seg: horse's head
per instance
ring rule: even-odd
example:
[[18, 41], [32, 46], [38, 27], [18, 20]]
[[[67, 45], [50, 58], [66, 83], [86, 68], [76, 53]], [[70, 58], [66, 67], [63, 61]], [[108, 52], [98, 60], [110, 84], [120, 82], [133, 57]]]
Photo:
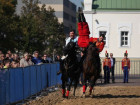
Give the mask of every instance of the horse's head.
[[96, 43], [90, 43], [90, 44], [87, 50], [88, 52], [88, 54], [93, 54], [91, 55], [97, 54], [98, 50], [96, 47]]
[[75, 45], [76, 47], [76, 43], [74, 42], [69, 42], [65, 48], [64, 49], [64, 54], [67, 55], [68, 53], [68, 55], [75, 52], [76, 48]]

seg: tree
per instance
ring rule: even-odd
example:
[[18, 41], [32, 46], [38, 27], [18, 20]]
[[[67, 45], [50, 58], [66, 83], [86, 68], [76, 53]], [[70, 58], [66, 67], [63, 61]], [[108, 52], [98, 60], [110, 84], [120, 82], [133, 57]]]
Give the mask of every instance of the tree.
[[42, 15], [44, 15], [43, 23], [45, 23], [46, 29], [46, 35], [44, 36], [45, 38], [46, 43], [47, 41], [46, 52], [50, 54], [51, 53], [56, 50], [58, 54], [62, 53], [63, 45], [64, 47], [65, 36], [63, 30], [64, 32], [63, 26], [64, 25], [59, 23], [57, 18], [54, 14], [55, 10], [50, 7], [46, 10], [45, 5], [43, 5], [41, 9], [42, 13], [41, 11]]
[[23, 51], [26, 51], [31, 53], [36, 50], [41, 51], [44, 49], [43, 43], [44, 39], [43, 37], [45, 33], [45, 27], [43, 25], [42, 21], [39, 17], [40, 13], [40, 9], [38, 5], [38, 0], [23, 0], [24, 5], [21, 12], [22, 12], [21, 15], [21, 23], [22, 31], [23, 43], [22, 47]]
[[13, 50], [14, 50], [14, 49], [17, 45], [15, 41], [14, 40], [14, 39], [16, 35], [16, 33], [18, 29], [18, 23], [16, 21], [18, 18], [18, 16], [14, 14], [17, 1], [15, 0], [0, 0], [0, 47], [3, 51], [10, 50], [8, 49]]
[[54, 14], [55, 11], [50, 7], [49, 6], [48, 11], [45, 7], [45, 5], [42, 5], [40, 8], [38, 5], [38, 0], [23, 0], [23, 2], [25, 5], [23, 8], [21, 16], [21, 23], [23, 36], [24, 46], [23, 44], [23, 49], [25, 49], [25, 51], [32, 52], [35, 50], [37, 50], [41, 52], [46, 52], [50, 54], [52, 53], [54, 48], [59, 52], [61, 52], [63, 41], [60, 40], [64, 40], [63, 28], [63, 24], [61, 24], [59, 23], [57, 18]]
[[63, 32], [63, 24], [61, 24], [59, 23], [57, 18], [54, 14], [55, 11], [50, 7], [49, 6], [48, 11], [45, 7], [45, 5], [41, 5], [43, 6], [39, 7], [39, 1], [37, 0], [23, 0], [24, 7], [23, 5], [20, 17], [15, 14], [16, 0], [0, 0], [0, 47], [1, 49], [6, 51], [9, 50], [13, 50], [13, 52], [16, 48], [19, 51], [32, 53], [33, 51], [37, 50], [41, 52], [46, 52], [50, 54], [54, 51], [54, 49], [59, 53], [61, 53], [63, 45], [64, 45], [64, 40], [65, 36]]

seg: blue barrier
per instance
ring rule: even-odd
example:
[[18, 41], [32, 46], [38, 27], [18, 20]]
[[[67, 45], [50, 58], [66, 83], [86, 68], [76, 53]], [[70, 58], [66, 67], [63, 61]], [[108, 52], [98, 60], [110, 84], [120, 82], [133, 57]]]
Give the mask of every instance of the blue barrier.
[[9, 84], [8, 86], [9, 79], [8, 81], [9, 77], [9, 74], [7, 69], [3, 70], [0, 70], [0, 105], [7, 104], [9, 102], [9, 98], [6, 97], [9, 95], [9, 90], [8, 92], [9, 88]]
[[47, 87], [47, 74], [46, 65], [41, 65], [41, 76], [42, 74], [41, 78], [42, 84], [42, 89], [43, 89]]
[[31, 93], [31, 87], [30, 74], [30, 67], [27, 67], [23, 68], [23, 72], [24, 74], [23, 79], [23, 83], [24, 91], [23, 89], [24, 96], [23, 97], [24, 99], [29, 97]]
[[10, 103], [13, 103], [18, 101], [19, 100], [23, 100], [23, 69], [21, 68], [16, 68], [12, 69], [9, 69], [10, 75], [9, 74], [10, 78], [10, 81], [9, 79], [10, 85], [10, 90], [9, 88], [10, 93], [9, 98], [10, 96]]
[[61, 83], [60, 74], [58, 77], [56, 74], [59, 70], [60, 65], [58, 64], [60, 63], [57, 63], [53, 64], [48, 64], [36, 65], [23, 68], [13, 68], [0, 70], [0, 105], [10, 104], [13, 103], [24, 100], [25, 99], [31, 96], [36, 94], [42, 90], [48, 87], [50, 87]]
[[42, 90], [42, 82], [41, 79], [42, 75], [41, 71], [42, 73], [41, 66], [36, 66], [36, 69], [37, 73], [36, 74], [37, 78], [36, 76], [37, 80], [37, 92], [38, 92]]
[[[57, 82], [58, 84], [62, 84], [61, 78], [62, 74], [61, 74], [57, 76]], [[60, 69], [60, 64], [58, 63], [57, 62], [56, 67], [57, 73]]]
[[37, 72], [36, 67], [35, 66], [31, 66], [30, 69], [30, 76], [31, 90], [31, 95], [33, 95], [37, 93], [37, 74], [36, 76]]
[[51, 85], [51, 64], [47, 65], [46, 64], [47, 77], [47, 87], [50, 87]]

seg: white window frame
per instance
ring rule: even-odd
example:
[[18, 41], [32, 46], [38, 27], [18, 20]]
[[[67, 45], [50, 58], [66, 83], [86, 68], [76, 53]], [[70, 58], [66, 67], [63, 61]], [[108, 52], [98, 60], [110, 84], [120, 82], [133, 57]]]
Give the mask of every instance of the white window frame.
[[[132, 26], [131, 23], [121, 23], [119, 24], [118, 25], [119, 40], [119, 45], [118, 43], [120, 49], [121, 48], [126, 48], [126, 47], [130, 48], [131, 47], [130, 44], [131, 46], [130, 42], [132, 30]], [[121, 32], [124, 32], [122, 31], [127, 31], [128, 33], [128, 45], [125, 45], [121, 46]]]
[[107, 47], [108, 49], [109, 45], [109, 40], [110, 28], [110, 24], [108, 23], [98, 23], [100, 24], [96, 24], [96, 31], [98, 39], [100, 35], [99, 36], [100, 31], [106, 31], [106, 43], [105, 47]]
[[[127, 41], [127, 45], [123, 45], [121, 44], [122, 43], [122, 38], [121, 41], [121, 43], [120, 43], [121, 45], [121, 47], [128, 47], [129, 41], [129, 35], [128, 37], [129, 32], [127, 31], [121, 31], [121, 35], [122, 35], [122, 32], [128, 32], [127, 37], [128, 38]], [[125, 41], [125, 36], [124, 39]], [[123, 36], [121, 36], [121, 37], [122, 37]], [[124, 43], [125, 43], [125, 42], [124, 41]]]

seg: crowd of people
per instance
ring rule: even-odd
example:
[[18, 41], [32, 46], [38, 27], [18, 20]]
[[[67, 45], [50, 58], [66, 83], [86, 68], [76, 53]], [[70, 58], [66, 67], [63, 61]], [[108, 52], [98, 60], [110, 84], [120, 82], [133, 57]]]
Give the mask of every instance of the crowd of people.
[[[16, 53], [12, 53], [9, 49], [5, 55], [1, 50], [0, 53], [0, 69], [11, 68], [24, 67], [33, 65], [37, 65], [45, 63], [53, 63], [54, 61], [48, 56], [46, 55], [48, 54], [43, 54], [41, 57], [38, 51], [34, 51], [33, 54], [30, 54], [26, 52], [22, 55], [24, 56], [20, 56]], [[55, 59], [55, 61], [59, 61], [60, 60], [60, 56], [58, 54]]]

